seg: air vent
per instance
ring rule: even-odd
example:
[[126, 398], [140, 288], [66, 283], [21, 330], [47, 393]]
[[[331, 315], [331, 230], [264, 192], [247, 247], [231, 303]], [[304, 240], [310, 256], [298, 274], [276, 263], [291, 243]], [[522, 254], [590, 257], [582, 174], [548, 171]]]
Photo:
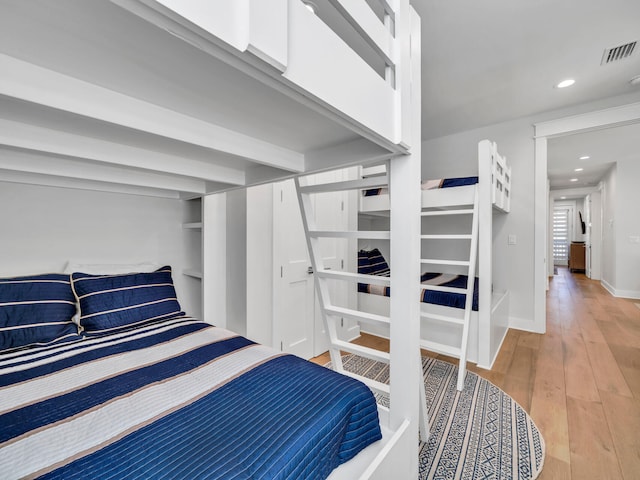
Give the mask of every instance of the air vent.
[[628, 57], [632, 55], [636, 47], [637, 41], [629, 43], [611, 48], [605, 50], [602, 58], [601, 65], [609, 64], [623, 59]]

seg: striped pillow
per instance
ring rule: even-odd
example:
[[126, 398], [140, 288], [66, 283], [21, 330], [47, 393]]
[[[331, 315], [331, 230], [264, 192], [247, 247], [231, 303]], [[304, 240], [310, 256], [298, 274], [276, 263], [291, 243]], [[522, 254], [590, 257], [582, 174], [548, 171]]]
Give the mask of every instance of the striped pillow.
[[130, 327], [152, 320], [166, 319], [184, 314], [179, 305], [172, 279], [170, 266], [166, 266], [154, 272], [117, 275], [93, 275], [75, 272], [71, 276], [73, 289], [80, 306], [80, 317], [79, 322], [84, 332], [88, 334], [105, 332], [124, 327]]
[[382, 276], [390, 276], [390, 270], [388, 265], [384, 257], [380, 251], [376, 248], [375, 248], [369, 252], [370, 274]]
[[57, 274], [44, 274], [40, 275], [0, 279], [0, 352], [28, 346], [43, 345], [79, 338], [77, 325], [71, 321], [75, 311], [75, 300], [71, 287], [69, 275]]

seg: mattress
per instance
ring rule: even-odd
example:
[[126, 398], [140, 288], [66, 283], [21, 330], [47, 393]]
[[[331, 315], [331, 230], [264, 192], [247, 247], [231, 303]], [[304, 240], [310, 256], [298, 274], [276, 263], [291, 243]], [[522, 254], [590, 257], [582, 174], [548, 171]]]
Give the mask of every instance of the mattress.
[[[358, 255], [358, 273], [371, 275], [390, 276], [390, 269], [379, 249], [375, 248], [370, 250], [359, 250]], [[420, 296], [420, 302], [465, 309], [466, 294], [422, 289]], [[421, 275], [421, 283], [454, 288], [466, 288], [468, 276], [464, 275], [426, 272]], [[358, 292], [385, 296], [389, 297], [391, 293], [391, 287], [364, 283], [358, 283]], [[472, 307], [473, 310], [478, 311], [478, 300], [479, 282], [477, 276], [475, 278]]]
[[145, 323], [128, 330], [102, 334], [52, 346], [28, 348], [0, 355], [0, 478], [34, 477], [68, 479], [76, 478], [130, 478], [289, 479], [326, 478], [332, 470], [381, 437], [375, 400], [369, 389], [360, 382], [298, 358], [255, 343], [232, 332], [184, 316]]

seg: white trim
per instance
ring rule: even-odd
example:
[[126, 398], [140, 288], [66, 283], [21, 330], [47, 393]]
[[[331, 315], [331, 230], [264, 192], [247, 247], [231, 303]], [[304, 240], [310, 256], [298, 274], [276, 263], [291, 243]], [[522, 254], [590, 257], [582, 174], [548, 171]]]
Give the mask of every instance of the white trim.
[[615, 288], [609, 283], [605, 280], [601, 278], [601, 285], [613, 296], [619, 298], [640, 299], [640, 291], [626, 290], [620, 290]]
[[535, 123], [535, 137], [538, 138], [542, 137], [551, 138], [575, 133], [627, 124], [636, 123], [640, 118], [640, 102], [629, 104], [596, 111], [562, 118], [544, 122]]

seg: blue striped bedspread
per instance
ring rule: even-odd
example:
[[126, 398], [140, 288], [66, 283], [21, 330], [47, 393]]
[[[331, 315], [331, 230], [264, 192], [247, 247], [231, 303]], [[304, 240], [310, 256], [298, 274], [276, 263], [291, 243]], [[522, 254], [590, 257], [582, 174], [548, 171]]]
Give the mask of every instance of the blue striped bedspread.
[[312, 363], [254, 343], [234, 333], [184, 316], [143, 326], [133, 330], [84, 339], [68, 344], [0, 355], [0, 478], [113, 479], [133, 478], [158, 479], [325, 479], [336, 466], [352, 458], [363, 448], [381, 438], [376, 403], [369, 389], [362, 383]]

